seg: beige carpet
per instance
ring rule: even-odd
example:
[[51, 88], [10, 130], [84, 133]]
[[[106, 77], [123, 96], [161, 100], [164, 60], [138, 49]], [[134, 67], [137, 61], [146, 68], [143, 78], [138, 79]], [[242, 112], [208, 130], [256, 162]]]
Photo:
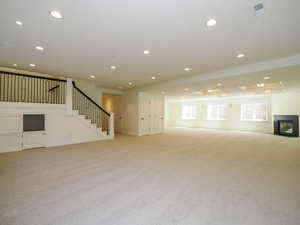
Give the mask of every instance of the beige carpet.
[[264, 134], [242, 133], [227, 131], [210, 131], [191, 129], [173, 129], [162, 135], [139, 137], [121, 136], [114, 140], [28, 151], [0, 154], [0, 225], [205, 225], [300, 225], [300, 139], [293, 139]]

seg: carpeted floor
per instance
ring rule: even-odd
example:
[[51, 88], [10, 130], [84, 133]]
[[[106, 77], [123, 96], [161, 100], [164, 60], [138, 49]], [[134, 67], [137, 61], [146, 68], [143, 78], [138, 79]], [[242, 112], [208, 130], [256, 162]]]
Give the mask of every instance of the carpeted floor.
[[0, 154], [0, 225], [6, 225], [300, 225], [300, 139], [295, 139], [262, 134], [190, 129], [173, 129], [162, 135], [138, 137], [120, 136], [114, 140], [11, 153]]

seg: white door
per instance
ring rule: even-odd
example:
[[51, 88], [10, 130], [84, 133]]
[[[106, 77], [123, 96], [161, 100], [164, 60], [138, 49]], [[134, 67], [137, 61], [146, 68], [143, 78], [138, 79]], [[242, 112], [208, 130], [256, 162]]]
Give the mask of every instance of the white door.
[[151, 95], [144, 93], [140, 93], [139, 98], [139, 134], [142, 135], [155, 134], [162, 133], [164, 129], [164, 96], [156, 95]]
[[164, 106], [164, 99], [163, 97], [158, 95], [159, 96], [153, 96], [152, 106], [153, 110], [152, 109], [153, 118], [153, 122], [152, 133], [155, 134], [162, 133], [164, 124], [163, 126]]
[[159, 96], [157, 100], [157, 133], [163, 133], [164, 129], [164, 98], [163, 96]]
[[160, 132], [158, 130], [159, 124], [159, 117], [158, 102], [159, 104], [158, 99], [158, 97], [156, 96], [152, 96], [151, 113], [152, 115], [151, 126], [152, 124], [151, 128], [151, 132], [152, 134], [156, 134]]
[[31, 132], [23, 132], [22, 137], [22, 150], [29, 149], [44, 147], [46, 146], [45, 139], [46, 141], [45, 135], [46, 137], [45, 131], [35, 131]]
[[150, 112], [151, 108], [151, 101], [149, 98], [149, 96], [143, 93], [141, 93], [139, 97], [139, 134], [142, 135], [147, 135], [151, 133], [151, 116]]

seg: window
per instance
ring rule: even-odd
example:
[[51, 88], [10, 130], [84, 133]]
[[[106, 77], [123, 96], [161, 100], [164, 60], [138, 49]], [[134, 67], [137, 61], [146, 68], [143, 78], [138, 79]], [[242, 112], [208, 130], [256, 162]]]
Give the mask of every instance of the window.
[[208, 105], [207, 110], [207, 120], [226, 120], [228, 117], [228, 105], [227, 105], [221, 104], [223, 105]]
[[182, 119], [186, 119], [187, 120], [192, 119], [196, 119], [196, 105], [183, 105], [182, 108]]
[[265, 103], [253, 103], [251, 104], [241, 104], [241, 120], [252, 121], [267, 121], [267, 104]]

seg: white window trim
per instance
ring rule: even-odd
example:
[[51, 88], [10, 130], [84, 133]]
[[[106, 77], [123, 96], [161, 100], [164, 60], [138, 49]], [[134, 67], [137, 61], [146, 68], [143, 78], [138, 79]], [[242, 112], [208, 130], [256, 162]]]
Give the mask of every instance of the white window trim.
[[[251, 122], [267, 122], [269, 121], [268, 114], [268, 104], [266, 103], [241, 103], [240, 106], [241, 106], [240, 109], [241, 110], [240, 113], [240, 121]], [[253, 119], [243, 119], [242, 116], [242, 105], [252, 105], [255, 104], [265, 104], [266, 106], [266, 120], [256, 119], [257, 118]], [[254, 115], [256, 115], [255, 113]]]

